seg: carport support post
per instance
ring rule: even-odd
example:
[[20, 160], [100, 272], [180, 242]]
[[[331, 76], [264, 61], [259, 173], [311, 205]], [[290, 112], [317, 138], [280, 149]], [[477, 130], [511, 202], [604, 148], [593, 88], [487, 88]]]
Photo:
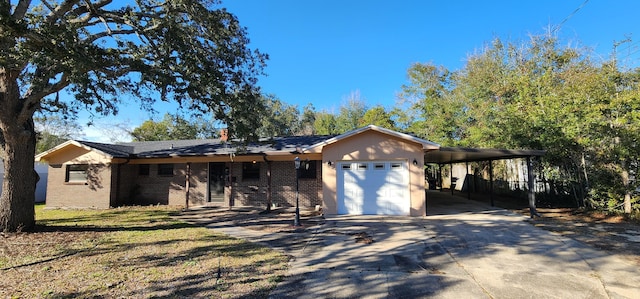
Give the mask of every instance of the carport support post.
[[465, 178], [463, 181], [464, 184], [466, 184], [467, 192], [467, 196], [469, 201], [471, 198], [471, 190], [470, 186], [469, 167], [469, 162], [467, 161], [465, 162], [466, 168], [466, 173]]
[[526, 159], [527, 164], [528, 184], [528, 196], [530, 213], [530, 217], [533, 218], [536, 216], [540, 217], [540, 216], [536, 209], [535, 189], [535, 178], [532, 165], [531, 158], [529, 155]]
[[442, 165], [443, 164], [438, 164], [438, 172], [437, 185], [439, 182], [440, 188], [440, 192], [442, 192], [444, 191], [443, 188]]
[[450, 165], [450, 184], [451, 194], [453, 197], [454, 193], [453, 176], [453, 165], [452, 163], [448, 164]]
[[490, 190], [490, 199], [491, 205], [493, 208], [494, 204], [494, 196], [493, 191], [494, 193], [493, 186], [493, 160], [489, 160], [489, 180], [490, 186], [489, 184]]

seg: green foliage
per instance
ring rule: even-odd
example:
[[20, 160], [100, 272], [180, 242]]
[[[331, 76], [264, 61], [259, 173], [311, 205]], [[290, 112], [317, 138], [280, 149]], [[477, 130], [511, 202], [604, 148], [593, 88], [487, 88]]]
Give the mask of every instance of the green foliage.
[[313, 104], [309, 103], [303, 109], [303, 113], [301, 119], [300, 125], [301, 135], [313, 135], [315, 134], [314, 125], [316, 118], [316, 112], [314, 107]]
[[144, 122], [138, 127], [134, 128], [130, 133], [135, 141], [150, 141], [173, 140], [179, 140], [202, 139], [218, 137], [218, 131], [212, 124], [212, 122], [199, 118], [189, 120], [177, 114], [173, 115], [167, 112], [161, 121], [157, 122], [152, 120], [148, 120]]
[[374, 125], [392, 130], [396, 130], [395, 124], [391, 117], [391, 114], [386, 111], [383, 106], [375, 106], [375, 107], [368, 109], [363, 116], [361, 120], [361, 127], [368, 125]]
[[409, 104], [408, 112], [404, 117], [409, 117], [407, 130], [421, 137], [443, 145], [454, 145], [461, 139], [462, 135], [460, 123], [464, 110], [457, 99], [453, 97], [450, 87], [452, 83], [451, 72], [444, 67], [431, 64], [415, 63], [408, 70], [409, 85], [402, 86], [403, 91], [400, 96], [403, 101]]
[[444, 145], [458, 145], [478, 147], [515, 148], [535, 148], [547, 150], [543, 163], [548, 169], [545, 173], [554, 173], [552, 186], [569, 186], [577, 202], [589, 202], [593, 207], [617, 209], [624, 205], [628, 212], [632, 191], [639, 186], [633, 178], [637, 175], [640, 150], [636, 143], [640, 138], [639, 120], [640, 102], [640, 76], [637, 70], [622, 71], [614, 57], [600, 64], [594, 63], [586, 50], [560, 46], [556, 37], [546, 36], [532, 36], [529, 41], [521, 44], [501, 42], [498, 38], [481, 51], [469, 57], [465, 66], [459, 71], [451, 72], [442, 67], [429, 64], [414, 64], [408, 71], [410, 84], [403, 87], [402, 101], [409, 104], [410, 112], [400, 115], [404, 127], [418, 135]]
[[354, 130], [362, 126], [362, 119], [366, 111], [366, 106], [364, 102], [360, 97], [360, 93], [358, 91], [351, 93], [345, 104], [340, 107], [340, 112], [335, 118], [335, 132], [339, 134]]
[[299, 135], [302, 131], [300, 115], [297, 106], [284, 103], [273, 96], [262, 97], [265, 108], [265, 112], [259, 116], [261, 120], [261, 125], [257, 131], [257, 136], [262, 137], [289, 136]]
[[[153, 105], [157, 100], [176, 101], [189, 111], [213, 114], [214, 118], [228, 126], [232, 135], [248, 140], [255, 139], [257, 124], [254, 117], [263, 111], [257, 79], [262, 73], [267, 56], [248, 47], [249, 41], [245, 30], [235, 16], [211, 0], [188, 0], [166, 1], [151, 0], [125, 1], [19, 1], [12, 5], [12, 1], [0, 1], [0, 133], [0, 156], [5, 162], [9, 180], [5, 180], [0, 205], [0, 230], [14, 231], [20, 228], [29, 229], [34, 226], [32, 205], [36, 177], [19, 177], [33, 167], [36, 139], [33, 117], [37, 111], [57, 112], [67, 115], [74, 115], [81, 110], [89, 110], [93, 113], [103, 115], [116, 114], [121, 101], [133, 98], [140, 100], [143, 107], [153, 110]], [[59, 98], [60, 91], [72, 94], [73, 99]]]
[[37, 132], [36, 154], [41, 153], [67, 141], [67, 140], [77, 138], [82, 135], [82, 129], [76, 122], [70, 119], [64, 119], [57, 115], [47, 115], [43, 114], [34, 118], [35, 127]]
[[332, 135], [337, 134], [336, 125], [336, 119], [334, 115], [326, 112], [320, 112], [316, 114], [314, 124], [314, 128], [315, 132], [319, 135]]

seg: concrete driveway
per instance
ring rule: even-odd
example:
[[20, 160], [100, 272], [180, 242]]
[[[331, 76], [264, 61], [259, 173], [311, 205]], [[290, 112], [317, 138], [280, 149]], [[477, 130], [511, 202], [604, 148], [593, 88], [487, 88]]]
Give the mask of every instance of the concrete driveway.
[[430, 216], [424, 218], [352, 216], [331, 218], [302, 242], [297, 242], [298, 248], [291, 253], [295, 258], [291, 264], [290, 276], [272, 292], [272, 298], [640, 298], [640, 270], [635, 265], [575, 241], [535, 227], [523, 216], [438, 192], [430, 192], [428, 196]]
[[211, 226], [226, 233], [272, 246], [293, 256], [289, 275], [271, 294], [271, 298], [640, 298], [640, 269], [632, 263], [559, 235], [534, 227], [523, 216], [438, 192], [428, 192], [428, 216], [423, 218], [359, 216], [344, 216], [328, 218], [326, 223], [307, 233], [295, 234], [263, 234], [226, 226]]

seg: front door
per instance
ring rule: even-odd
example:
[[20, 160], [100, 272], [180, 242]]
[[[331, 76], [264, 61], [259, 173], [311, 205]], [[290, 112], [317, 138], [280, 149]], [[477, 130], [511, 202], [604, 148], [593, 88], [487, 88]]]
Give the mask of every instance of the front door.
[[214, 203], [224, 203], [225, 174], [225, 163], [209, 163], [209, 196], [208, 201]]

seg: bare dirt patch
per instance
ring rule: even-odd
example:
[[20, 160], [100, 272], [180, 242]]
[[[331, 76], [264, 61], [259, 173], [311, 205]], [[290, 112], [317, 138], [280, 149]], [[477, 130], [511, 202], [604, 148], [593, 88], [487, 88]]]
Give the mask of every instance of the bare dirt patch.
[[[623, 216], [619, 215], [608, 215], [604, 213], [595, 211], [589, 211], [573, 208], [537, 208], [542, 217], [537, 217], [529, 220], [534, 226], [560, 234], [614, 254], [617, 254], [640, 265], [640, 225], [636, 222], [627, 219]], [[515, 211], [529, 216], [529, 208], [521, 209]]]

